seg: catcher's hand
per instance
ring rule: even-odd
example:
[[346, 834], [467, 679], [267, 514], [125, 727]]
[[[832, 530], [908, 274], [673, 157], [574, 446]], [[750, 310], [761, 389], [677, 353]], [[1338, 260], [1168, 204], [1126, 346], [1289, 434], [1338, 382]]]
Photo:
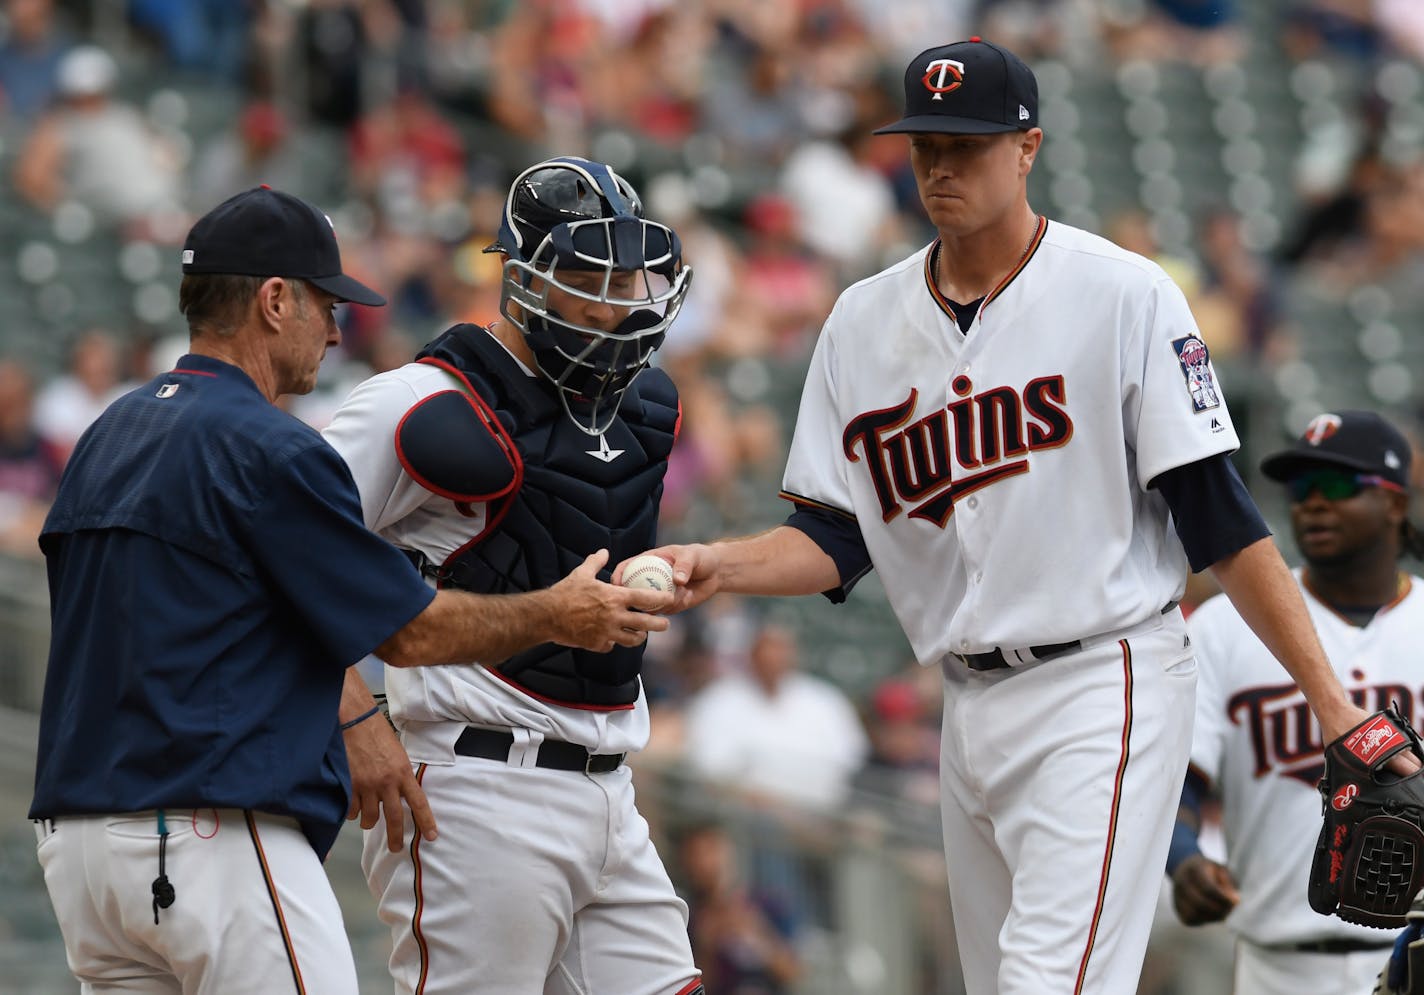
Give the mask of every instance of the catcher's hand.
[[1398, 936], [1388, 962], [1378, 978], [1372, 995], [1424, 995], [1424, 892], [1420, 892], [1414, 900], [1406, 916], [1409, 924]]
[[1342, 920], [1368, 926], [1393, 929], [1405, 925], [1412, 901], [1424, 886], [1424, 772], [1401, 776], [1390, 770], [1390, 759], [1405, 753], [1424, 760], [1420, 737], [1394, 708], [1375, 713], [1326, 747], [1324, 775], [1319, 783], [1324, 819], [1311, 869], [1308, 894], [1311, 906], [1322, 915], [1337, 914]]

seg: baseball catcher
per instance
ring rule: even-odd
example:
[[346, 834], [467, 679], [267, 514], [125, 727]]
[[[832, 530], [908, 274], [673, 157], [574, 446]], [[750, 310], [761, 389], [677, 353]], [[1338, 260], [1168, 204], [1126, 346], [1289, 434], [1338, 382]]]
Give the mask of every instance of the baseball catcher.
[[1309, 901], [1314, 910], [1324, 915], [1335, 914], [1345, 921], [1380, 928], [1405, 927], [1412, 901], [1424, 885], [1424, 773], [1418, 772], [1402, 777], [1385, 768], [1390, 758], [1407, 750], [1424, 760], [1420, 737], [1393, 707], [1374, 714], [1329, 745], [1325, 751], [1325, 770], [1319, 785], [1325, 822], [1317, 842], [1309, 883]]

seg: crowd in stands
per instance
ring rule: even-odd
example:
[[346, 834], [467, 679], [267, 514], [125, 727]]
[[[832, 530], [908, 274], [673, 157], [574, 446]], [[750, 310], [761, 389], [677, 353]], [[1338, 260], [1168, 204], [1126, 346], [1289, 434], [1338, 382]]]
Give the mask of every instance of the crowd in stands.
[[[514, 171], [549, 154], [585, 154], [612, 163], [640, 188], [651, 216], [676, 227], [696, 274], [687, 304], [658, 358], [680, 384], [686, 414], [663, 502], [666, 539], [699, 538], [765, 527], [784, 515], [775, 497], [804, 364], [838, 290], [923, 245], [933, 234], [918, 205], [901, 137], [870, 134], [897, 115], [899, 71], [925, 45], [981, 32], [1074, 79], [1147, 65], [1197, 72], [1212, 86], [1266, 45], [1279, 52], [1295, 96], [1309, 107], [1319, 65], [1350, 88], [1332, 95], [1346, 116], [1302, 125], [1288, 189], [1274, 190], [1279, 232], [1266, 238], [1221, 191], [1191, 191], [1192, 231], [1169, 239], [1146, 201], [1097, 218], [1099, 231], [1161, 263], [1183, 285], [1214, 355], [1248, 387], [1300, 352], [1290, 301], [1301, 287], [1344, 300], [1365, 284], [1389, 287], [1401, 314], [1412, 299], [1424, 316], [1424, 5], [1414, 0], [1277, 0], [1248, 18], [1255, 0], [570, 0], [191, 0], [4, 0], [0, 34], [0, 158], [3, 217], [59, 239], [158, 249], [156, 280], [177, 296], [177, 245], [190, 220], [233, 192], [264, 182], [313, 199], [335, 219], [348, 272], [388, 294], [390, 307], [342, 313], [344, 344], [329, 354], [318, 393], [291, 401], [292, 412], [320, 428], [355, 382], [408, 360], [419, 346], [454, 321], [488, 322], [498, 315], [498, 259], [485, 253]], [[709, 990], [739, 995], [789, 991], [801, 972], [796, 929], [817, 919], [815, 886], [776, 841], [801, 838], [830, 812], [871, 833], [917, 841], [919, 858], [934, 851], [938, 689], [933, 672], [898, 664], [841, 688], [810, 666], [798, 631], [743, 603], [713, 604], [653, 647], [648, 692], [655, 703], [653, 759], [675, 758], [767, 814], [758, 847], [733, 846], [713, 820], [674, 833]], [[0, 330], [0, 553], [34, 557], [38, 527], [69, 450], [88, 423], [120, 392], [168, 367], [185, 343], [175, 315], [114, 300], [110, 320], [59, 328], [64, 368], [16, 349], [17, 329]], [[1054, 217], [1061, 193], [1046, 162], [1034, 205]], [[184, 107], [200, 97], [232, 113], [199, 122]], [[16, 243], [3, 239], [0, 267], [25, 272]], [[7, 301], [6, 322], [29, 321], [28, 303]], [[1054, 156], [1054, 125], [1045, 112], [1045, 160]], [[893, 818], [863, 797], [898, 799]], [[1252, 33], [1267, 15], [1272, 37]]]

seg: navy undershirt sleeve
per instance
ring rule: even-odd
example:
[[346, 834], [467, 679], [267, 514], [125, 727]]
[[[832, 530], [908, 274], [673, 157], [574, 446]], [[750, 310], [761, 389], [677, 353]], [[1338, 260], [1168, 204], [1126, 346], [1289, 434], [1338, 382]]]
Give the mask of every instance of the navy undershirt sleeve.
[[1177, 531], [1193, 571], [1198, 572], [1243, 549], [1271, 533], [1233, 464], [1226, 454], [1218, 454], [1202, 460], [1166, 471], [1151, 481], [1149, 487], [1158, 489], [1170, 507]]
[[785, 524], [805, 533], [835, 562], [841, 581], [839, 586], [821, 593], [834, 603], [842, 603], [859, 579], [869, 572], [872, 566], [862, 533], [855, 518], [823, 509], [798, 505], [796, 510], [786, 519]]

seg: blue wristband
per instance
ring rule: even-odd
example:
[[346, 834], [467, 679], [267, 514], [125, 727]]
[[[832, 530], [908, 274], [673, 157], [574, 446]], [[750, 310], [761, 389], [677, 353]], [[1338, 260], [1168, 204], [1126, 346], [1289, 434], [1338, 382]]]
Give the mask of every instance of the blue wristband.
[[368, 711], [353, 719], [344, 723], [341, 723], [339, 727], [340, 731], [345, 731], [376, 714], [379, 710], [379, 705], [373, 705]]
[[1197, 834], [1191, 827], [1180, 821], [1175, 821], [1166, 862], [1166, 873], [1170, 877], [1183, 862], [1192, 856], [1201, 853]]

